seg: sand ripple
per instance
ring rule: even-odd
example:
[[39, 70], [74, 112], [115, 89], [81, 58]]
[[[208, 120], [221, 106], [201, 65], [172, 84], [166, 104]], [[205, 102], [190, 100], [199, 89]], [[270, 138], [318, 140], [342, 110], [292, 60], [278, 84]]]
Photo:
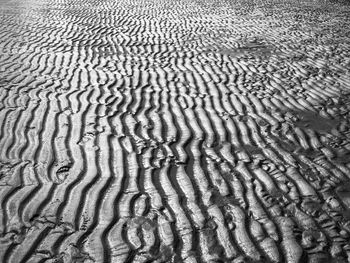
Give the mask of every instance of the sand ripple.
[[164, 0], [82, 1], [21, 0], [0, 2], [0, 262], [303, 262], [350, 262], [350, 110], [349, 39], [342, 37], [349, 33], [349, 7], [334, 2], [330, 9], [325, 0], [316, 8], [306, 1], [298, 4], [286, 1], [264, 3], [257, 1], [168, 1]]

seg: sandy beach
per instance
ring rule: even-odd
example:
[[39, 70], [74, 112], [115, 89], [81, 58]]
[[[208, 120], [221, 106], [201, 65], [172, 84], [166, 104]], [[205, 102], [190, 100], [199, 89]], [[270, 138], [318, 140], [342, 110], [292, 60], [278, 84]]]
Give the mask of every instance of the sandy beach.
[[5, 263], [178, 263], [202, 263], [288, 262], [337, 263], [350, 262], [350, 1], [232, 0], [0, 0], [0, 262]]

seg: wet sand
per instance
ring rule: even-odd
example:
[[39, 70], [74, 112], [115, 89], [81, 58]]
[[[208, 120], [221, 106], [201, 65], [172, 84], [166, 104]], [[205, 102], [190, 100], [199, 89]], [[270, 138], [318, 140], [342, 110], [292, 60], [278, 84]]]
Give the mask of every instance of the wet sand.
[[86, 262], [306, 262], [350, 262], [350, 5], [339, 1], [300, 1], [128, 0], [112, 1], [72, 0], [0, 0], [0, 263], [44, 262], [57, 263]]

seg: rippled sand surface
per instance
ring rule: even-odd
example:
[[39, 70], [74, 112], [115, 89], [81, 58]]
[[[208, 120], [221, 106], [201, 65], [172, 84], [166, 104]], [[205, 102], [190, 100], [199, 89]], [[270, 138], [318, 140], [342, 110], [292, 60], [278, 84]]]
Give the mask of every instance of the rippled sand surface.
[[350, 4], [345, 2], [324, 0], [315, 1], [171, 0], [0, 0], [0, 263], [46, 262], [50, 263], [197, 262], [350, 262]]

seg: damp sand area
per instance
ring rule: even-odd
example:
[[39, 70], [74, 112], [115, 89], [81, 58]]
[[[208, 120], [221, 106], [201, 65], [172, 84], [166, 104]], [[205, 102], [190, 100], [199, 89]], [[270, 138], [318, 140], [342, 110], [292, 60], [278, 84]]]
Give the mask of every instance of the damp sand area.
[[350, 5], [348, 1], [312, 0], [299, 1], [283, 0], [139, 0], [0, 0], [0, 263], [177, 263], [314, 262], [350, 262]]

